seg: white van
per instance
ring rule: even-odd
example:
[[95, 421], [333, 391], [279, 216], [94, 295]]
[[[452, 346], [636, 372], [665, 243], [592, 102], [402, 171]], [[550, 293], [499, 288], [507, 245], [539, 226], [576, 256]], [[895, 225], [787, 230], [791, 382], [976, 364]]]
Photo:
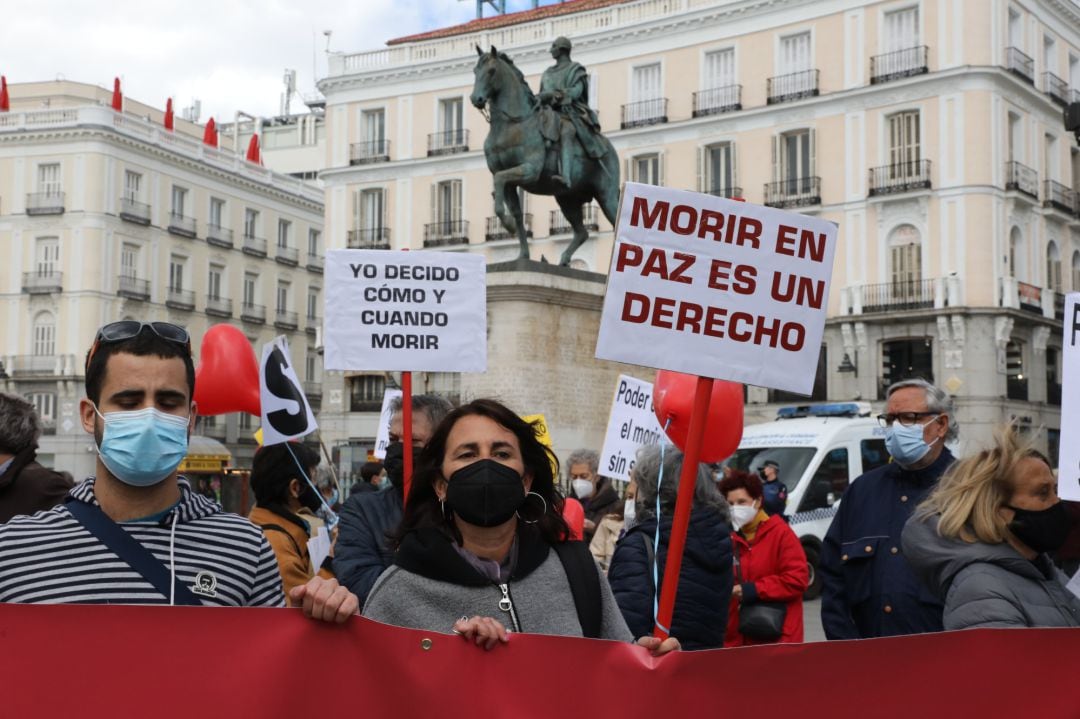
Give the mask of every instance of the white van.
[[810, 567], [810, 585], [804, 598], [813, 599], [821, 594], [821, 579], [817, 569], [823, 541], [846, 487], [863, 473], [889, 462], [889, 455], [885, 447], [884, 430], [871, 415], [871, 406], [865, 402], [848, 402], [805, 405], [779, 408], [776, 421], [746, 426], [738, 450], [723, 464], [756, 474], [767, 459], [779, 463], [779, 476], [788, 489], [786, 515], [793, 530], [802, 542]]

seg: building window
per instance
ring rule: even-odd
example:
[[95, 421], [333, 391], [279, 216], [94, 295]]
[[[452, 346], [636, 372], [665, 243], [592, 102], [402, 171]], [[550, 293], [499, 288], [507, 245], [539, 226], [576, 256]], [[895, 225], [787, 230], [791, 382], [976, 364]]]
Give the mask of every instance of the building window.
[[1028, 401], [1028, 381], [1024, 365], [1024, 348], [1022, 343], [1011, 339], [1006, 346], [1007, 399]]
[[283, 281], [279, 281], [277, 286], [276, 297], [276, 308], [278, 315], [288, 311], [290, 284]]
[[1047, 180], [1057, 181], [1060, 176], [1059, 171], [1057, 138], [1053, 135], [1049, 134], [1044, 134], [1044, 155], [1043, 168], [1046, 181]]
[[55, 393], [36, 392], [27, 395], [27, 399], [33, 404], [36, 411], [46, 429], [55, 428], [56, 416], [56, 397]]
[[1047, 244], [1046, 269], [1046, 280], [1047, 288], [1058, 293], [1062, 291], [1062, 266], [1059, 249], [1057, 244], [1053, 239]]
[[224, 215], [225, 201], [217, 198], [210, 198], [209, 222], [210, 226], [219, 229], [224, 227], [223, 222]]
[[736, 177], [735, 148], [733, 143], [725, 142], [704, 147], [702, 155], [701, 191], [714, 195], [730, 198], [738, 195], [734, 191], [737, 185]]
[[1019, 228], [1013, 227], [1010, 233], [1010, 237], [1008, 249], [1008, 259], [1007, 276], [1017, 279], [1027, 276], [1023, 273], [1024, 247], [1023, 238]]
[[921, 158], [920, 123], [920, 114], [918, 110], [896, 113], [888, 117], [889, 141], [889, 160], [893, 176], [898, 177], [908, 177], [918, 172]]
[[379, 411], [381, 407], [385, 388], [385, 378], [381, 375], [362, 375], [349, 378], [350, 412]]
[[222, 295], [222, 280], [225, 268], [220, 265], [211, 264], [209, 267], [208, 280], [208, 298], [215, 300], [220, 300]]
[[439, 130], [443, 135], [443, 146], [461, 145], [465, 144], [463, 129], [463, 103], [461, 98], [440, 99], [438, 123]]
[[59, 238], [55, 237], [41, 237], [36, 239], [35, 244], [35, 272], [38, 277], [52, 277], [58, 269], [59, 261]]
[[884, 47], [884, 52], [889, 53], [914, 48], [920, 45], [918, 7], [917, 6], [884, 13], [884, 32], [882, 36]]
[[313, 347], [308, 347], [305, 354], [305, 380], [308, 382], [314, 382], [316, 378], [316, 352]]
[[138, 246], [130, 244], [123, 244], [121, 251], [121, 276], [127, 278], [133, 279], [138, 277], [138, 272], [140, 249]]
[[243, 301], [245, 305], [252, 306], [256, 304], [258, 274], [249, 272], [244, 275], [243, 296]]
[[38, 192], [44, 195], [51, 196], [59, 195], [62, 190], [60, 163], [47, 163], [38, 166]]
[[381, 188], [373, 188], [360, 191], [354, 194], [354, 228], [360, 230], [361, 240], [367, 243], [378, 243], [381, 239], [383, 232], [385, 212], [385, 191]]
[[50, 357], [55, 355], [55, 339], [56, 333], [55, 320], [52, 314], [48, 312], [42, 312], [36, 316], [33, 326], [33, 335], [32, 354], [39, 357], [44, 356]]
[[140, 202], [142, 197], [142, 174], [126, 169], [124, 179], [124, 199], [130, 202]]
[[188, 190], [178, 186], [172, 186], [172, 215], [179, 217], [186, 217], [186, 203]]
[[1008, 12], [1008, 24], [1009, 44], [1010, 46], [1022, 51], [1025, 46], [1023, 39], [1023, 25], [1020, 13], [1011, 7]]
[[248, 431], [252, 430], [253, 426], [252, 416], [246, 412], [241, 412], [238, 424], [239, 424], [239, 429]]
[[735, 48], [726, 48], [726, 49], [708, 52], [704, 56], [704, 79], [703, 88], [707, 90], [728, 87], [736, 84], [735, 61]]
[[184, 290], [184, 267], [186, 263], [186, 258], [173, 255], [170, 260], [170, 274], [169, 289], [174, 292], [178, 292]]
[[885, 390], [892, 384], [901, 380], [916, 378], [921, 378], [933, 384], [932, 345], [930, 338], [919, 338], [887, 341], [882, 343], [882, 373], [879, 399], [886, 399]]
[[910, 294], [915, 292], [918, 284], [922, 277], [921, 264], [921, 236], [917, 229], [909, 224], [897, 226], [889, 235], [890, 255], [890, 279], [894, 293]]
[[362, 140], [372, 150], [372, 154], [384, 154], [382, 150], [385, 138], [385, 113], [383, 109], [361, 111], [361, 134]]
[[815, 170], [815, 133], [811, 128], [784, 133], [776, 136], [773, 147], [773, 159], [774, 175], [780, 184], [779, 188], [782, 195], [796, 195], [813, 191], [813, 178]]
[[635, 157], [631, 159], [631, 176], [634, 182], [653, 185], [662, 185], [661, 172], [661, 158], [659, 154], [649, 154]]
[[312, 257], [318, 257], [320, 254], [320, 246], [321, 234], [319, 230], [313, 229], [309, 229], [308, 238], [308, 254]]
[[[450, 228], [462, 220], [462, 180], [448, 180], [437, 183], [434, 187], [433, 220], [443, 226]], [[451, 232], [447, 228], [446, 232]]]
[[260, 213], [256, 210], [249, 208], [245, 208], [244, 233], [244, 237], [247, 239], [252, 239], [257, 237], [258, 222]]
[[1024, 158], [1023, 149], [1023, 130], [1022, 117], [1010, 112], [1008, 115], [1007, 159], [1011, 162], [1022, 162]]
[[659, 63], [633, 67], [632, 72], [631, 103], [645, 103], [662, 98], [662, 69]]
[[803, 72], [812, 69], [811, 48], [811, 35], [809, 31], [780, 38], [780, 70], [779, 74], [783, 75]]
[[1062, 389], [1061, 380], [1061, 352], [1059, 348], [1049, 347], [1045, 350], [1046, 368], [1047, 402], [1049, 405], [1061, 406], [1061, 393]]
[[290, 247], [290, 239], [292, 226], [291, 222], [283, 219], [279, 219], [278, 226], [278, 231], [277, 246], [281, 248], [286, 248]]
[[318, 311], [319, 291], [315, 289], [309, 289], [307, 297], [307, 318], [314, 321], [318, 316]]

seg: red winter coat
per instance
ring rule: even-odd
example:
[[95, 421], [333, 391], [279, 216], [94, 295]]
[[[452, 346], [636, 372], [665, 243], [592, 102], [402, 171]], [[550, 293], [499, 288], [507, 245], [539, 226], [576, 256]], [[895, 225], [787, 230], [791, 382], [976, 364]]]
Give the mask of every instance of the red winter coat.
[[752, 544], [736, 531], [732, 533], [732, 544], [740, 565], [744, 601], [787, 601], [787, 609], [782, 636], [775, 642], [768, 642], [746, 638], [738, 632], [738, 619], [739, 603], [733, 596], [730, 606], [724, 647], [772, 643], [799, 643], [803, 641], [804, 632], [802, 598], [809, 581], [807, 558], [799, 540], [781, 516], [773, 515], [759, 525]]

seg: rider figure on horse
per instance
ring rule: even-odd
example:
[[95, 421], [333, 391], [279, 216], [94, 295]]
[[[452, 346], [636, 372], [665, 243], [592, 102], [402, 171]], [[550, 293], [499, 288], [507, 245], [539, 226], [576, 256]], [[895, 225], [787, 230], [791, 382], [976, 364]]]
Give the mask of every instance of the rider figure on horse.
[[573, 145], [576, 137], [589, 157], [599, 160], [606, 151], [600, 141], [600, 123], [595, 113], [587, 104], [589, 95], [588, 76], [584, 66], [570, 59], [572, 44], [566, 37], [557, 37], [551, 47], [551, 54], [557, 63], [543, 72], [538, 99], [543, 107], [540, 124], [542, 133], [549, 146], [557, 143], [559, 147], [559, 168], [554, 180], [570, 188], [576, 179], [572, 175], [574, 168]]

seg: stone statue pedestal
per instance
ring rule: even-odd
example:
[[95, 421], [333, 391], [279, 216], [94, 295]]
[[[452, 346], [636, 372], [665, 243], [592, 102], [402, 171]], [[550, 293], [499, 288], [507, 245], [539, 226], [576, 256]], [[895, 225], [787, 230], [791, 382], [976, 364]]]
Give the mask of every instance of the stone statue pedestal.
[[563, 462], [571, 451], [582, 446], [601, 451], [618, 374], [626, 374], [652, 382], [656, 370], [596, 359], [594, 356], [606, 283], [605, 275], [533, 261], [517, 260], [487, 266], [488, 341], [488, 370], [482, 374], [461, 374], [462, 402], [483, 397], [497, 398], [522, 415], [543, 414], [546, 418], [556, 454]]

